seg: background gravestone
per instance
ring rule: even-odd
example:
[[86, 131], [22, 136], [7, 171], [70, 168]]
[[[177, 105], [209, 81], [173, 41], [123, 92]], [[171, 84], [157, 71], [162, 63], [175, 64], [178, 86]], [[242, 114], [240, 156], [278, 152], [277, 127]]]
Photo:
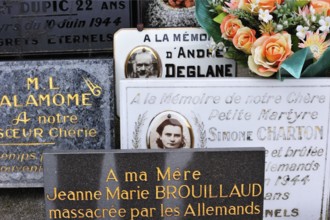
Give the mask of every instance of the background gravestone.
[[92, 59], [88, 60], [27, 61], [15, 62], [0, 62], [0, 73], [2, 84], [0, 88], [0, 138], [0, 187], [38, 187], [43, 186], [42, 163], [43, 159], [42, 154], [44, 149], [52, 149], [56, 150], [65, 149], [69, 150], [90, 149], [112, 149], [114, 141], [113, 86], [112, 64], [110, 59]]
[[42, 0], [28, 1], [14, 1], [0, 0], [0, 13], [1, 17], [0, 24], [0, 56], [20, 56], [24, 54], [48, 53], [65, 53], [76, 54], [96, 52], [112, 51], [113, 35], [118, 29], [130, 27], [134, 17], [132, 5], [133, 1], [127, 0], [100, 1], [84, 0], [68, 0], [46, 1]]

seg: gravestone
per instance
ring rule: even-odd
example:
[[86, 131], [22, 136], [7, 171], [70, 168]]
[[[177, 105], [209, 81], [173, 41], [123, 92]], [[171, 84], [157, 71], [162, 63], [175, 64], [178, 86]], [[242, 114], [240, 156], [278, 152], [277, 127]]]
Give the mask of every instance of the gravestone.
[[324, 220], [328, 218], [330, 189], [329, 184], [329, 171], [330, 165], [329, 156], [330, 92], [330, 80], [313, 78], [296, 80], [292, 79], [281, 81], [273, 79], [264, 80], [258, 79], [227, 78], [219, 80], [161, 80], [121, 80], [121, 149], [201, 148], [242, 147], [263, 146], [266, 150], [264, 219], [293, 219]]
[[147, 28], [142, 31], [135, 29], [122, 29], [115, 34], [114, 43], [114, 53], [116, 80], [116, 92], [117, 114], [119, 117], [120, 109], [120, 96], [119, 84], [122, 79], [142, 78], [146, 78], [150, 79], [159, 78], [179, 79], [183, 80], [192, 78], [204, 80], [206, 78], [221, 78], [236, 77], [237, 73], [237, 68], [236, 61], [231, 59], [225, 58], [222, 49], [211, 51], [210, 48], [212, 41], [206, 32], [200, 28]]
[[262, 220], [264, 164], [264, 150], [260, 148], [251, 148], [249, 149], [222, 149], [169, 151], [137, 151], [69, 152], [48, 152], [44, 154], [44, 160], [46, 219], [58, 219], [62, 218], [79, 219], [83, 218], [100, 219], [206, 219], [216, 219], [229, 218], [235, 220]]
[[42, 164], [43, 158], [42, 154], [45, 149], [52, 149], [56, 150], [65, 149], [70, 150], [93, 149], [111, 149], [114, 145], [114, 111], [112, 63], [110, 59], [92, 59], [88, 60], [17, 61], [9, 62], [0, 62], [0, 72], [2, 85], [0, 89], [0, 115], [1, 119], [0, 126], [0, 187], [43, 187], [43, 168]]
[[0, 55], [3, 56], [13, 55], [18, 56], [27, 54], [44, 53], [62, 53], [79, 54], [84, 53], [108, 51], [112, 50], [113, 40], [113, 35], [117, 29], [130, 27], [133, 19], [131, 1], [127, 0], [100, 1], [84, 0], [59, 0], [55, 1], [47, 0], [21, 1], [14, 1], [0, 0], [0, 13], [1, 17], [0, 24]]

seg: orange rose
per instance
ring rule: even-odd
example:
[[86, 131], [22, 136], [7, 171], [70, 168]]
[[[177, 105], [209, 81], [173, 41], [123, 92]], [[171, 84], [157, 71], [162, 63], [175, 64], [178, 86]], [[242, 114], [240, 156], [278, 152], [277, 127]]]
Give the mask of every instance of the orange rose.
[[256, 40], [252, 46], [251, 51], [252, 55], [249, 56], [248, 63], [250, 70], [261, 76], [267, 77], [271, 76], [276, 72], [277, 72], [279, 68], [283, 61], [293, 53], [291, 49], [291, 38], [290, 34], [285, 32], [281, 33], [278, 33], [274, 35], [268, 36], [270, 35], [264, 35]]
[[311, 3], [311, 5], [315, 10], [317, 14], [321, 14], [323, 15], [330, 16], [330, 0], [312, 0]]
[[240, 0], [239, 7], [239, 8], [252, 13], [257, 14], [259, 10], [259, 9], [268, 10], [271, 12], [276, 9], [276, 4], [280, 4], [284, 1], [282, 0], [258, 0], [260, 1], [254, 0]]
[[251, 29], [247, 27], [243, 27], [239, 29], [233, 39], [233, 43], [236, 48], [246, 53], [247, 54], [251, 54], [251, 48], [252, 44], [256, 41], [256, 36], [255, 38], [256, 31]]
[[220, 28], [222, 33], [222, 37], [225, 39], [232, 41], [238, 29], [239, 29], [244, 26], [243, 25], [241, 21], [236, 17], [232, 15], [227, 15], [223, 20], [221, 23]]

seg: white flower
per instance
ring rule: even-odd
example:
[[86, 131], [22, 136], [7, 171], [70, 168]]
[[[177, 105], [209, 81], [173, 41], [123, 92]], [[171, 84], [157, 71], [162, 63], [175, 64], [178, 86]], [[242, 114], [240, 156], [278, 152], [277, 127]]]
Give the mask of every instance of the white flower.
[[283, 29], [283, 25], [281, 24], [277, 24], [276, 28], [278, 32], [279, 31], [282, 31]]
[[273, 19], [273, 17], [274, 16], [270, 15], [268, 8], [267, 10], [259, 9], [259, 20], [261, 20], [265, 22], [266, 23], [267, 23]]
[[329, 32], [330, 28], [330, 17], [323, 17], [319, 20], [319, 24], [321, 25], [319, 28], [320, 31], [325, 32]]
[[219, 50], [224, 50], [222, 51], [226, 52], [226, 50], [225, 46], [223, 42], [215, 43], [216, 42], [212, 39], [214, 38], [211, 38], [211, 42], [209, 46], [208, 44], [207, 47], [208, 47], [210, 52], [212, 53], [212, 57], [215, 57], [216, 51]]
[[315, 15], [315, 10], [313, 6], [310, 6], [310, 11], [311, 15]]
[[314, 15], [311, 16], [311, 21], [314, 22], [316, 21], [317, 17]]
[[296, 29], [297, 33], [298, 34], [296, 34], [298, 38], [302, 40], [305, 39], [306, 35], [307, 31], [308, 33], [309, 27], [303, 27], [302, 25], [298, 25]]

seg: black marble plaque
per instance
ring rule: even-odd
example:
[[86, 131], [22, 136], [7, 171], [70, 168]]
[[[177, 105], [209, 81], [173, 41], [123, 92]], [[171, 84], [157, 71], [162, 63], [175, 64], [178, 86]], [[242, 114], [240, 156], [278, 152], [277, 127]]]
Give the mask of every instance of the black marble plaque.
[[144, 22], [146, 27], [194, 27], [199, 26], [195, 16], [195, 0], [149, 0], [144, 2], [143, 6], [144, 12]]
[[251, 148], [249, 149], [219, 149], [189, 150], [185, 149], [157, 151], [152, 150], [144, 151], [116, 151], [90, 152], [44, 152], [45, 199], [46, 205], [46, 219], [181, 219], [202, 219], [261, 220], [263, 213], [263, 192], [265, 153], [262, 148]]
[[113, 40], [113, 34], [121, 28], [130, 27], [132, 18], [131, 3], [129, 0], [30, 0], [17, 1], [0, 0], [0, 55], [12, 55], [31, 54], [39, 52], [56, 53], [68, 52], [72, 53], [109, 51], [112, 50]]
[[91, 59], [87, 60], [26, 61], [8, 62], [0, 62], [0, 78], [1, 82], [0, 97], [0, 187], [38, 187], [43, 186], [43, 179], [42, 152], [46, 149], [60, 150], [101, 149], [110, 149], [113, 145], [113, 128], [114, 124], [113, 103], [113, 76], [112, 59]]

